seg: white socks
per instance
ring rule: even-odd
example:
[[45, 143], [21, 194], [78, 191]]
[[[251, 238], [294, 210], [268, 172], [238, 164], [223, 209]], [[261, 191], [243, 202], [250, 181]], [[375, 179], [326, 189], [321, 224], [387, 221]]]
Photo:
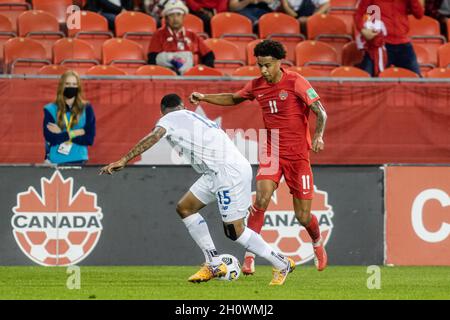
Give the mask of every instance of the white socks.
[[246, 227], [244, 231], [241, 235], [236, 241], [246, 248], [247, 250], [252, 252], [259, 256], [263, 257], [271, 263], [273, 267], [280, 270], [286, 268], [287, 264], [287, 259], [277, 253], [263, 240], [261, 236], [252, 230]]
[[206, 262], [211, 264], [213, 266], [218, 266], [221, 262], [218, 256], [215, 246], [211, 237], [209, 231], [207, 224], [203, 217], [199, 213], [195, 213], [183, 219], [182, 219], [191, 236], [197, 244], [201, 249], [205, 257]]
[[[219, 258], [214, 244], [209, 232], [207, 224], [203, 217], [198, 213], [196, 213], [183, 219], [182, 219], [191, 236], [203, 252], [206, 262], [211, 264], [213, 266], [218, 266], [221, 262]], [[273, 266], [275, 268], [280, 270], [286, 268], [287, 264], [287, 259], [277, 253], [263, 240], [261, 236], [252, 230], [246, 227], [244, 231], [236, 241], [249, 251], [269, 261]]]

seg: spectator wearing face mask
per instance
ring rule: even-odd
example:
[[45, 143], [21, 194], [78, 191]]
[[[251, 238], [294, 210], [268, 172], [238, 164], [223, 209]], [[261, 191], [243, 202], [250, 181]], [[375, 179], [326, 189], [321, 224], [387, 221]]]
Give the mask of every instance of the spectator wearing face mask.
[[43, 128], [46, 145], [46, 161], [54, 164], [71, 165], [82, 165], [88, 161], [88, 146], [93, 145], [95, 134], [95, 117], [93, 109], [91, 105], [83, 99], [83, 91], [79, 75], [73, 71], [67, 71], [61, 77], [58, 86], [56, 100], [48, 104], [44, 108], [44, 117]]

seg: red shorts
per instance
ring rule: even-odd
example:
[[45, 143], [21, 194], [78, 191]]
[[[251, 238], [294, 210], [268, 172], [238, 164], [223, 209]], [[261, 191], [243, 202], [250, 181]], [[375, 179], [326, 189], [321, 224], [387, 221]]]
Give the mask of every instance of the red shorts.
[[311, 166], [309, 160], [284, 160], [280, 157], [278, 166], [273, 160], [266, 164], [260, 163], [256, 178], [257, 181], [262, 180], [271, 180], [278, 184], [283, 174], [292, 195], [296, 198], [303, 200], [312, 200], [314, 191], [313, 176]]

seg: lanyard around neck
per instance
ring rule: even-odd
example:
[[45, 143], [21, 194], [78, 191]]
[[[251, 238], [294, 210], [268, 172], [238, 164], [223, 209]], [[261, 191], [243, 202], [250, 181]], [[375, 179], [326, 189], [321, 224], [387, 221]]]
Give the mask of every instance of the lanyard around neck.
[[67, 119], [67, 113], [64, 113], [64, 119], [66, 126], [67, 133], [69, 134], [70, 140], [69, 140], [71, 143], [72, 139], [70, 135], [70, 130], [72, 126], [72, 124], [74, 117], [72, 113], [70, 116], [70, 120]]

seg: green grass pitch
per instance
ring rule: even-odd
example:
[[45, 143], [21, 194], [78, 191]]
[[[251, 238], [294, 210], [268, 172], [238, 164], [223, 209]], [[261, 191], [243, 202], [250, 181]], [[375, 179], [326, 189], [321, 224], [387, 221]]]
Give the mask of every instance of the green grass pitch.
[[241, 276], [237, 281], [231, 282], [212, 280], [206, 283], [194, 284], [187, 282], [187, 278], [198, 269], [194, 266], [157, 266], [135, 267], [130, 266], [118, 267], [82, 267], [81, 271], [81, 289], [68, 290], [66, 284], [69, 275], [66, 268], [58, 267], [0, 267], [0, 299], [151, 299], [178, 300], [187, 299], [202, 300], [215, 299], [219, 300], [234, 299], [240, 300], [277, 299], [287, 300], [292, 299], [450, 299], [450, 267], [381, 267], [381, 288], [369, 290], [366, 283], [371, 274], [367, 274], [367, 268], [360, 266], [331, 266], [319, 273], [312, 266], [299, 266], [288, 278], [284, 286], [278, 287], [268, 287], [271, 276], [271, 268], [266, 266], [258, 266], [256, 275], [247, 277]]

